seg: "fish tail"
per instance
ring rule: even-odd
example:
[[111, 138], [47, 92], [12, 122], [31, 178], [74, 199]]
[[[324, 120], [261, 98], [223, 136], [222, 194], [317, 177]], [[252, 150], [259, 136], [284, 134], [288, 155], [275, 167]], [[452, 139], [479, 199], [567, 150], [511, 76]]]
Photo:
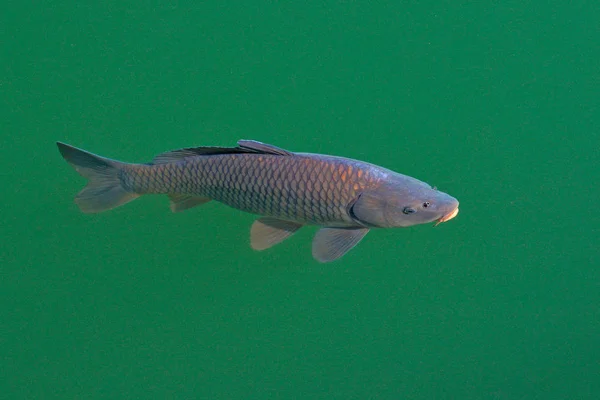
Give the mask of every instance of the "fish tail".
[[140, 194], [127, 190], [120, 179], [122, 167], [128, 164], [125, 163], [101, 157], [61, 142], [57, 142], [58, 149], [65, 160], [82, 176], [88, 180], [88, 184], [75, 198], [75, 202], [84, 213], [97, 213], [118, 207], [140, 196]]

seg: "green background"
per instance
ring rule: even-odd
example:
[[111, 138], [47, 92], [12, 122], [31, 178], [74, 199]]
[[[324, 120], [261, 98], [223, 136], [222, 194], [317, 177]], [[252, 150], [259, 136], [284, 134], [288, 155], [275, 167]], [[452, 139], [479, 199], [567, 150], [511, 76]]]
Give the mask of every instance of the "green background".
[[[221, 2], [106, 1], [102, 2], [13, 2], [0, 12], [0, 94], [2, 205], [0, 287], [0, 397], [10, 399], [57, 398], [356, 399], [600, 399], [599, 143], [600, 14], [597, 2], [538, 2], [521, 0], [500, 2]], [[166, 196], [147, 197], [101, 215], [83, 215], [72, 201], [85, 182], [60, 158], [54, 143], [57, 139], [118, 160], [145, 162], [164, 150], [201, 145], [231, 146], [240, 138], [259, 140], [292, 150], [340, 155], [372, 162], [427, 181], [461, 200], [459, 217], [434, 229], [431, 225], [371, 232], [362, 243], [338, 262], [322, 265], [312, 259], [309, 246], [315, 228], [307, 228], [275, 248], [260, 253], [250, 250], [248, 232], [254, 217], [213, 202], [177, 215], [170, 213]]]

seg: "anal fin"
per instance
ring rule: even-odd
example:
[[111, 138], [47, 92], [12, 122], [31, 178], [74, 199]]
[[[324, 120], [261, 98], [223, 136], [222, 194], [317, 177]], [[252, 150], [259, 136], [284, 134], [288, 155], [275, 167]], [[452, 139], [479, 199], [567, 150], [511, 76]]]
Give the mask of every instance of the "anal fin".
[[195, 196], [184, 194], [170, 194], [168, 196], [171, 202], [170, 205], [172, 212], [178, 212], [183, 211], [188, 209], [205, 203], [211, 200], [210, 198], [206, 197]]
[[302, 225], [298, 223], [287, 221], [269, 217], [263, 217], [256, 220], [251, 227], [251, 247], [256, 250], [265, 250], [285, 240], [297, 231]]
[[317, 261], [325, 263], [333, 261], [341, 257], [359, 243], [362, 239], [370, 230], [366, 228], [330, 228], [324, 227], [317, 232], [313, 240], [312, 251], [313, 256]]

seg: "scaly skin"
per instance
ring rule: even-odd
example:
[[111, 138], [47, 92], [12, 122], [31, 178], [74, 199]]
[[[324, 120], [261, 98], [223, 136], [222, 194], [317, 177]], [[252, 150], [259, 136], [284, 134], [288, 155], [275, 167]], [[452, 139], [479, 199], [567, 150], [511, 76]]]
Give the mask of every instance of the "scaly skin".
[[349, 214], [347, 208], [365, 188], [373, 188], [391, 171], [366, 163], [345, 158], [312, 154], [296, 154], [289, 156], [262, 154], [225, 154], [190, 157], [177, 162], [155, 165], [127, 164], [121, 172], [121, 179], [124, 187], [133, 192], [140, 194], [160, 193], [165, 194], [186, 194], [207, 197], [247, 212], [301, 223], [328, 226], [358, 226]]

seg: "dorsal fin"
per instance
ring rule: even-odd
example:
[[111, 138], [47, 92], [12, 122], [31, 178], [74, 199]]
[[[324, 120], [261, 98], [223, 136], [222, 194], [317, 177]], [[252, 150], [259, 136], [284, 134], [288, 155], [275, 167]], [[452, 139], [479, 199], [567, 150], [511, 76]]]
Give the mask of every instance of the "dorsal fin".
[[269, 154], [287, 156], [293, 155], [293, 153], [272, 145], [266, 144], [252, 140], [238, 140], [238, 147], [206, 147], [186, 148], [174, 150], [159, 154], [152, 160], [152, 164], [164, 164], [178, 162], [185, 158], [199, 156], [225, 154], [255, 153], [265, 154]]
[[281, 148], [268, 144], [252, 140], [239, 140], [237, 143], [240, 148], [249, 149], [253, 150], [259, 153], [272, 154], [276, 155], [289, 156], [293, 155], [293, 153]]
[[222, 147], [198, 147], [196, 148], [186, 148], [174, 150], [159, 154], [152, 161], [153, 164], [163, 164], [181, 161], [184, 158], [206, 155], [228, 154], [245, 153], [256, 153], [253, 150], [239, 147], [232, 148]]

